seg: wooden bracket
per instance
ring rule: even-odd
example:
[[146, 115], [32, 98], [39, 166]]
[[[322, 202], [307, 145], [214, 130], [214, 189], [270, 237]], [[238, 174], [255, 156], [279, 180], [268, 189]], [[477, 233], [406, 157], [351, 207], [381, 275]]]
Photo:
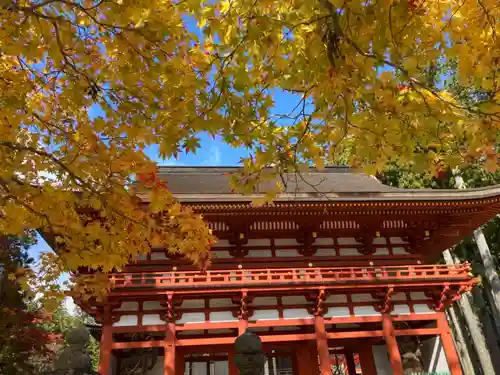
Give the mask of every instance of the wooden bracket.
[[320, 290], [315, 292], [311, 292], [306, 295], [306, 300], [313, 302], [314, 302], [314, 305], [309, 307], [308, 310], [309, 313], [315, 316], [323, 316], [328, 310], [328, 308], [324, 306], [324, 302], [327, 296], [327, 295], [324, 289], [320, 289]]
[[374, 306], [376, 311], [382, 313], [388, 313], [392, 311], [393, 309], [393, 305], [391, 301], [391, 297], [394, 292], [394, 287], [390, 287], [385, 290], [372, 293], [372, 297], [378, 301]]

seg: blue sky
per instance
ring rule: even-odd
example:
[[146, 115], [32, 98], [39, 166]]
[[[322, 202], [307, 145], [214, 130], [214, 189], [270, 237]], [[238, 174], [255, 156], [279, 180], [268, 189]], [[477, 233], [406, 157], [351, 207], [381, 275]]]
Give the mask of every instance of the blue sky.
[[[158, 146], [154, 146], [150, 147], [146, 150], [146, 154], [160, 165], [181, 166], [233, 166], [238, 165], [240, 158], [247, 156], [246, 149], [234, 148], [225, 143], [218, 137], [214, 139], [205, 134], [200, 134], [200, 147], [195, 154], [191, 153], [180, 153], [177, 159], [171, 159], [163, 160], [159, 158]], [[295, 106], [301, 97], [280, 91], [275, 91], [274, 96], [275, 103], [272, 112], [274, 114], [282, 114], [290, 112]], [[37, 261], [41, 252], [51, 251], [50, 246], [39, 236], [37, 244], [30, 249], [30, 253]], [[99, 115], [100, 110], [92, 110], [89, 116], [94, 117]]]
[[[159, 158], [158, 146], [154, 146], [147, 149], [146, 154], [160, 165], [181, 166], [231, 166], [238, 165], [241, 158], [247, 156], [247, 150], [239, 148], [234, 148], [226, 144], [219, 138], [212, 139], [211, 137], [205, 134], [200, 134], [200, 147], [195, 154], [191, 153], [188, 154], [180, 153], [177, 159], [173, 159], [163, 160]], [[301, 100], [300, 96], [291, 94], [280, 90], [275, 90], [273, 94], [274, 104], [271, 114], [277, 115], [291, 112]], [[38, 261], [40, 252], [45, 252], [52, 251], [49, 245], [39, 236], [37, 244], [30, 249], [30, 254]], [[187, 20], [187, 26], [201, 38], [203, 38], [203, 34], [196, 28], [196, 23], [191, 20]], [[95, 117], [105, 114], [98, 107], [94, 107], [89, 112], [89, 117]], [[72, 311], [74, 307], [72, 300], [66, 299], [66, 305], [69, 311]], [[68, 278], [63, 276], [62, 281]]]

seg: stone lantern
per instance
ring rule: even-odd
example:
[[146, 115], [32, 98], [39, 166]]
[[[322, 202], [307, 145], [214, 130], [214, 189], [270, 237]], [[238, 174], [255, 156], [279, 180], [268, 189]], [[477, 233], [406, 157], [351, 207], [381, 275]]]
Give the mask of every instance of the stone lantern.
[[265, 356], [262, 351], [262, 343], [259, 337], [254, 333], [246, 331], [236, 339], [234, 344], [235, 354], [234, 362], [239, 371], [239, 375], [260, 375], [264, 374], [264, 367], [266, 360]]

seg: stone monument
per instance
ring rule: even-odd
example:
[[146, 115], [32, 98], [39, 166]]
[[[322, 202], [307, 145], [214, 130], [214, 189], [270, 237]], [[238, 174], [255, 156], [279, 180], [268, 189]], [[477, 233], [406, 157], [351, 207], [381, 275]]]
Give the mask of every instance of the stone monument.
[[235, 352], [235, 357], [234, 359], [235, 365], [238, 369], [240, 375], [263, 375], [266, 358], [262, 351], [262, 343], [259, 337], [256, 334], [246, 331], [236, 339], [234, 344]]

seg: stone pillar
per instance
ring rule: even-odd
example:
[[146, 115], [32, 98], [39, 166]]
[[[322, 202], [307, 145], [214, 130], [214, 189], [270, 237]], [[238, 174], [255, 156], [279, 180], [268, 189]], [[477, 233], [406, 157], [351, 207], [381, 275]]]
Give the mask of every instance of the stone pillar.
[[461, 366], [453, 340], [447, 320], [444, 312], [438, 312], [439, 316], [437, 322], [438, 328], [440, 332], [441, 341], [451, 375], [463, 375]]
[[169, 322], [171, 323], [167, 323], [167, 328], [164, 347], [164, 375], [176, 375], [176, 359], [175, 338], [176, 334], [175, 329], [175, 323]]
[[383, 332], [391, 365], [393, 371], [393, 375], [404, 375], [403, 369], [402, 362], [396, 338], [392, 321], [391, 317], [389, 313], [383, 313], [382, 318]]
[[316, 341], [319, 359], [320, 369], [320, 375], [331, 375], [331, 367], [330, 360], [328, 343], [325, 325], [323, 316], [317, 315], [316, 314], [314, 323], [315, 327]]

